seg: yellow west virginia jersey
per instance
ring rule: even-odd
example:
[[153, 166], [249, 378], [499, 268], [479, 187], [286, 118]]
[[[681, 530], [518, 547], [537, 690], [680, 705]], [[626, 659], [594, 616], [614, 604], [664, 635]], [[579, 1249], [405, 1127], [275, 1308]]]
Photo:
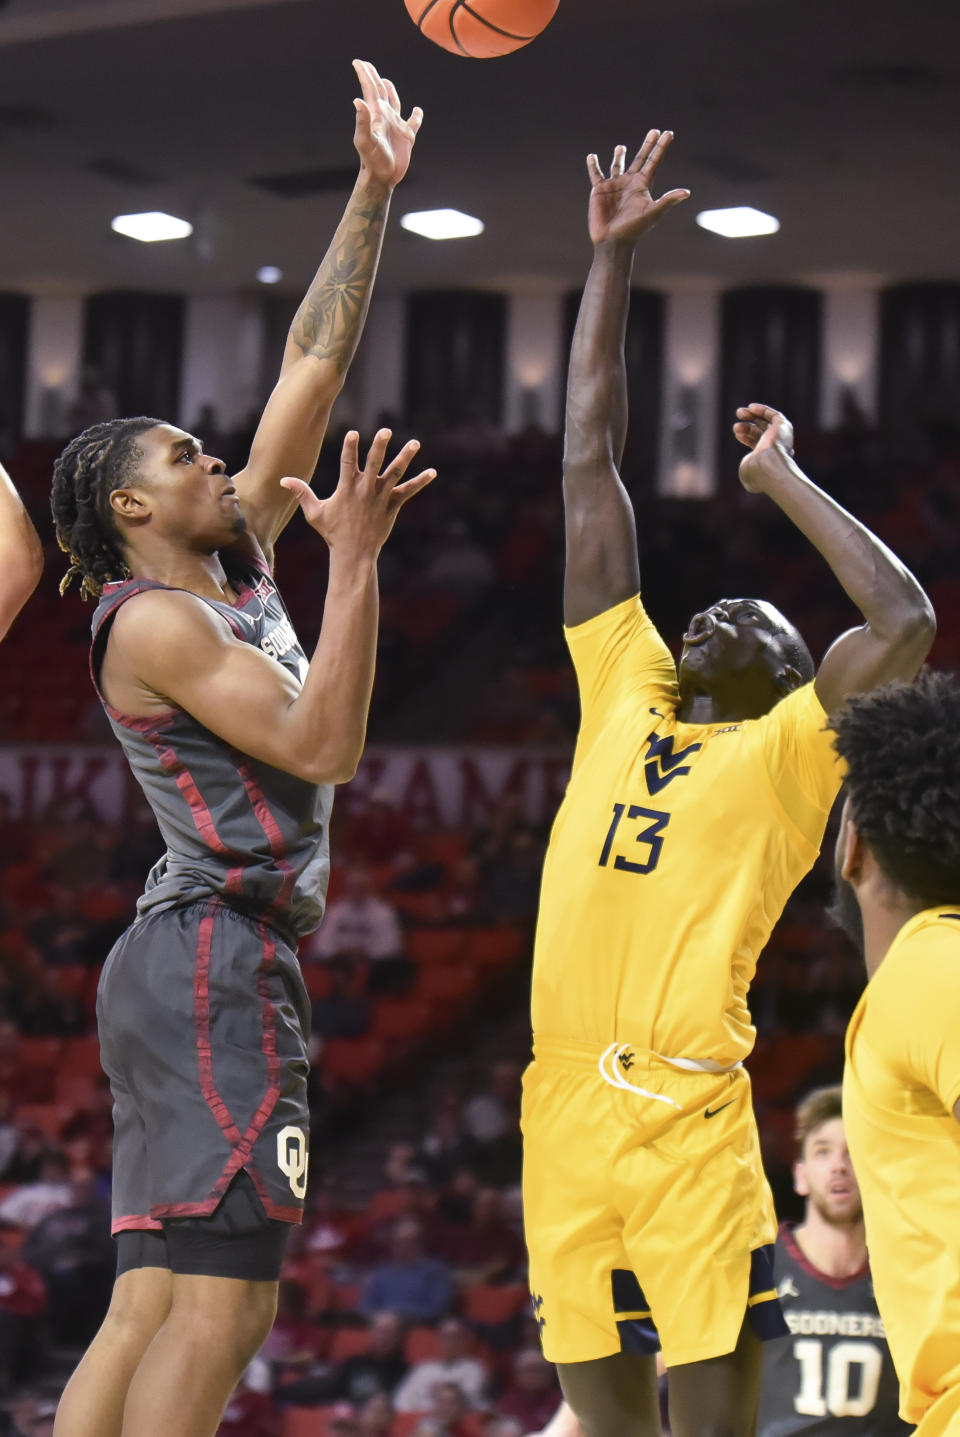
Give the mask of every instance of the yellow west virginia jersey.
[[673, 659], [636, 596], [565, 633], [578, 677], [582, 718], [570, 782], [552, 831], [544, 869], [534, 960], [532, 1013], [535, 1036], [595, 1044], [598, 1054], [613, 1042], [663, 1055], [733, 1065], [748, 1055], [755, 1037], [746, 997], [760, 951], [792, 890], [814, 862], [842, 774], [813, 684], [798, 688], [761, 719], [737, 723], [691, 724], [677, 722], [678, 684]]
[[861, 1191], [875, 1292], [901, 1387], [901, 1417], [919, 1425], [917, 1437], [960, 1434], [960, 1126], [952, 1110], [960, 1097], [960, 905], [923, 911], [902, 928], [869, 983], [851, 1019], [847, 1033], [843, 1104], [846, 1135]]

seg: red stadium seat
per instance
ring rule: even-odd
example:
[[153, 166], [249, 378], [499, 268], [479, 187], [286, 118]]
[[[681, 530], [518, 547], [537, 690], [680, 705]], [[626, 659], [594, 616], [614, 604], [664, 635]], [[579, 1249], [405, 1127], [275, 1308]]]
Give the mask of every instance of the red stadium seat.
[[391, 1429], [391, 1437], [410, 1437], [422, 1420], [425, 1414], [421, 1413], [400, 1413], [395, 1416], [393, 1425]]
[[68, 1038], [64, 1043], [63, 1053], [59, 1061], [59, 1074], [63, 1077], [71, 1076], [78, 1079], [97, 1080], [103, 1075], [100, 1060], [99, 1041], [96, 1034], [85, 1036]]
[[21, 1037], [17, 1049], [18, 1065], [25, 1069], [47, 1069], [52, 1073], [56, 1068], [65, 1041], [60, 1038], [34, 1037]]
[[530, 1298], [526, 1286], [518, 1283], [501, 1285], [480, 1283], [467, 1288], [463, 1293], [462, 1313], [466, 1320], [490, 1327], [499, 1325], [510, 1320], [522, 1310]]
[[517, 961], [524, 955], [527, 945], [523, 929], [505, 925], [473, 930], [469, 933], [464, 957], [467, 962], [487, 966], [506, 966]]
[[334, 1365], [343, 1361], [349, 1357], [366, 1353], [370, 1343], [370, 1334], [368, 1328], [340, 1328], [334, 1333], [327, 1360]]
[[321, 962], [309, 962], [302, 965], [302, 972], [305, 985], [309, 996], [314, 1002], [329, 995], [331, 984], [329, 969], [326, 964]]
[[373, 1037], [360, 1039], [329, 1039], [324, 1046], [321, 1059], [322, 1070], [327, 1077], [340, 1079], [348, 1083], [364, 1084], [371, 1081], [376, 1077], [384, 1062], [384, 1046], [380, 1039]]
[[405, 1343], [405, 1356], [407, 1361], [411, 1366], [417, 1363], [438, 1358], [440, 1351], [440, 1341], [438, 1333], [434, 1328], [423, 1326], [418, 1326], [413, 1328], [408, 1332]]
[[326, 1418], [328, 1409], [313, 1407], [284, 1407], [283, 1412], [283, 1424], [282, 1429], [283, 1437], [324, 1437], [326, 1430]]
[[407, 935], [407, 955], [415, 964], [423, 966], [454, 963], [463, 953], [466, 941], [465, 931], [457, 928], [425, 928], [411, 927]]
[[405, 999], [383, 999], [376, 1004], [372, 1030], [375, 1036], [387, 1042], [402, 1040], [413, 1040], [428, 1030], [431, 1023], [432, 1011], [429, 1003], [415, 998]]
[[16, 1110], [16, 1124], [22, 1129], [31, 1128], [36, 1129], [52, 1140], [57, 1140], [70, 1113], [57, 1103], [31, 1103], [18, 1106]]
[[423, 998], [442, 1003], [457, 1003], [469, 997], [477, 987], [477, 978], [476, 969], [460, 964], [454, 968], [437, 967], [425, 969], [421, 977], [419, 992]]

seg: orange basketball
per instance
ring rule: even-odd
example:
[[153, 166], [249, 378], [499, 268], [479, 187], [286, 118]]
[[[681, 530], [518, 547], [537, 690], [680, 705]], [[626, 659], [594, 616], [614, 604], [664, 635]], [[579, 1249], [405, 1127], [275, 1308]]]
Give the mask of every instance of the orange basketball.
[[405, 0], [406, 8], [422, 33], [429, 39], [454, 54], [475, 58], [490, 58], [508, 54], [526, 45], [544, 30], [558, 8], [559, 0]]

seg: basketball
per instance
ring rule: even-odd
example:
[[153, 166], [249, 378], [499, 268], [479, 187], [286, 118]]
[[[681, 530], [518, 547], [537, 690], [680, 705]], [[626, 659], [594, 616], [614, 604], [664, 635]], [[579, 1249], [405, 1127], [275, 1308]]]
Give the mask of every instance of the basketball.
[[406, 8], [423, 35], [453, 54], [475, 58], [492, 58], [508, 54], [526, 45], [546, 28], [558, 8], [559, 0], [405, 0]]

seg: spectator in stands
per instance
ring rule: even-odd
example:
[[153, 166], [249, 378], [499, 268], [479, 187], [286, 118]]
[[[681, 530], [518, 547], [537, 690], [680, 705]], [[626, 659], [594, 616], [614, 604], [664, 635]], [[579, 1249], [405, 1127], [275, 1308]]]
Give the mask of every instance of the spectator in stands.
[[404, 1327], [395, 1312], [380, 1309], [371, 1316], [368, 1326], [369, 1342], [365, 1352], [351, 1354], [333, 1369], [317, 1370], [294, 1382], [284, 1384], [277, 1389], [275, 1395], [278, 1401], [295, 1405], [316, 1405], [341, 1400], [357, 1403], [364, 1402], [377, 1393], [391, 1394], [406, 1374], [408, 1367], [403, 1351]]
[[90, 963], [102, 959], [104, 951], [95, 927], [77, 911], [75, 894], [65, 886], [51, 886], [49, 902], [41, 913], [27, 925], [26, 935], [42, 954], [47, 963], [55, 965]]
[[477, 1437], [478, 1425], [471, 1417], [469, 1405], [463, 1392], [455, 1382], [443, 1381], [435, 1386], [431, 1402], [424, 1419], [415, 1430], [415, 1437], [422, 1433], [426, 1437]]
[[11, 1226], [33, 1229], [50, 1214], [71, 1205], [75, 1193], [69, 1179], [69, 1164], [65, 1154], [57, 1150], [46, 1150], [41, 1162], [39, 1174], [35, 1181], [25, 1183], [8, 1194], [0, 1204], [0, 1223]]
[[55, 1339], [64, 1344], [83, 1346], [91, 1340], [99, 1327], [108, 1306], [115, 1276], [116, 1254], [110, 1231], [109, 1210], [97, 1190], [93, 1174], [85, 1173], [77, 1177], [69, 1187], [69, 1202], [51, 1210], [33, 1228], [23, 1247], [23, 1257], [41, 1274], [49, 1295], [51, 1325]]
[[513, 835], [505, 851], [490, 858], [482, 867], [481, 884], [487, 909], [501, 922], [520, 923], [532, 922], [537, 912], [543, 856], [543, 847], [529, 830], [522, 829]]
[[47, 1309], [47, 1293], [42, 1277], [14, 1250], [0, 1244], [0, 1394], [5, 1394], [12, 1388], [39, 1375], [44, 1355], [40, 1319]]
[[223, 1414], [217, 1437], [281, 1437], [282, 1421], [280, 1413], [268, 1395], [255, 1390], [241, 1381], [229, 1400]]
[[434, 1108], [431, 1124], [422, 1141], [418, 1157], [432, 1179], [438, 1182], [453, 1181], [456, 1174], [468, 1168], [475, 1151], [475, 1140], [466, 1130], [462, 1101], [458, 1093], [449, 1091], [440, 1095]]
[[484, 1363], [471, 1352], [471, 1335], [465, 1323], [455, 1317], [448, 1317], [438, 1328], [439, 1356], [416, 1363], [397, 1390], [394, 1397], [395, 1409], [400, 1412], [425, 1412], [430, 1410], [435, 1389], [444, 1382], [457, 1384], [470, 1406], [476, 1409], [484, 1405], [488, 1381], [488, 1374]]
[[450, 1265], [460, 1285], [493, 1282], [507, 1278], [523, 1264], [525, 1250], [518, 1233], [504, 1220], [501, 1193], [494, 1188], [482, 1187], [475, 1193], [469, 1222], [452, 1226], [446, 1232], [442, 1250]]
[[554, 1366], [546, 1361], [538, 1348], [525, 1348], [515, 1355], [511, 1382], [497, 1403], [497, 1409], [501, 1414], [514, 1418], [522, 1424], [526, 1432], [538, 1432], [547, 1424], [556, 1411], [562, 1399]]
[[454, 1171], [446, 1188], [442, 1193], [437, 1203], [437, 1214], [447, 1224], [453, 1227], [462, 1227], [470, 1222], [476, 1194], [481, 1186], [473, 1166], [460, 1166]]
[[298, 1282], [281, 1279], [278, 1291], [278, 1311], [273, 1327], [258, 1355], [266, 1360], [273, 1372], [281, 1374], [285, 1381], [295, 1377], [297, 1369], [308, 1369], [318, 1362], [325, 1344], [325, 1333], [307, 1317], [307, 1292]]
[[21, 1135], [13, 1116], [13, 1099], [9, 1092], [0, 1090], [0, 1180], [4, 1179], [7, 1169], [11, 1166], [20, 1144]]
[[480, 866], [474, 855], [466, 854], [453, 865], [447, 884], [441, 896], [441, 910], [437, 920], [449, 925], [466, 927], [480, 923], [483, 919]]
[[488, 1089], [479, 1093], [468, 1102], [464, 1111], [465, 1127], [477, 1145], [477, 1157], [474, 1164], [483, 1181], [492, 1186], [507, 1186], [519, 1181], [522, 1158], [519, 1127], [520, 1085], [521, 1068], [517, 1063], [504, 1061], [494, 1065]]
[[371, 1003], [362, 990], [362, 973], [349, 956], [334, 957], [327, 966], [329, 974], [329, 989], [326, 995], [315, 1000], [312, 1007], [312, 1033], [322, 1038], [351, 1038], [364, 1036], [369, 1030], [372, 1014]]
[[362, 1406], [357, 1418], [357, 1430], [361, 1437], [391, 1437], [395, 1415], [395, 1408], [386, 1394], [380, 1393], [372, 1396]]
[[[50, 1141], [41, 1129], [31, 1124], [27, 1124], [19, 1128], [19, 1143], [3, 1177], [5, 1183], [32, 1184], [39, 1180], [44, 1163], [53, 1150]], [[1, 1214], [0, 1222], [4, 1222]], [[0, 1089], [7, 1096], [4, 1089]]]
[[515, 1419], [494, 1414], [490, 1416], [484, 1424], [482, 1437], [524, 1437], [524, 1426]]
[[351, 1404], [347, 1403], [337, 1403], [327, 1417], [326, 1430], [327, 1437], [355, 1437], [358, 1432], [357, 1416]]
[[346, 955], [368, 960], [372, 965], [367, 989], [372, 993], [399, 992], [409, 985], [413, 969], [403, 954], [403, 934], [397, 909], [376, 893], [370, 871], [363, 865], [347, 867], [344, 878], [344, 894], [329, 904], [324, 921], [315, 939], [306, 941], [304, 957], [307, 961], [314, 959], [328, 960]]
[[84, 1002], [76, 995], [64, 991], [55, 968], [40, 973], [21, 1001], [17, 1021], [20, 1032], [27, 1036], [64, 1037], [81, 1035], [89, 1030], [89, 1021]]
[[418, 1221], [403, 1220], [395, 1227], [390, 1260], [372, 1271], [361, 1301], [361, 1309], [368, 1313], [387, 1307], [411, 1322], [429, 1324], [437, 1321], [448, 1313], [453, 1305], [454, 1289], [450, 1271], [443, 1262], [425, 1255], [423, 1247], [423, 1229]]
[[312, 1254], [325, 1254], [332, 1263], [343, 1259], [356, 1239], [358, 1224], [357, 1217], [343, 1206], [339, 1186], [334, 1178], [327, 1175], [308, 1190], [308, 1205], [306, 1250]]

